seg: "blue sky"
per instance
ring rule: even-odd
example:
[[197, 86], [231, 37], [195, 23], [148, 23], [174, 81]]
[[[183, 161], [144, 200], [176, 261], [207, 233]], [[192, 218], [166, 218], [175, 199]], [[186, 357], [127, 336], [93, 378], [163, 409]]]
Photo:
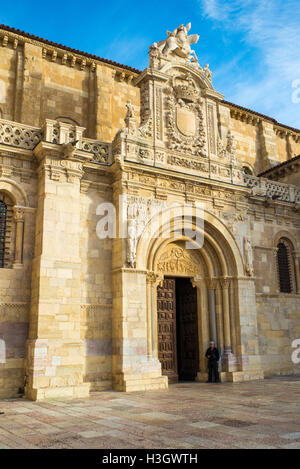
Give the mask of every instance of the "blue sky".
[[3, 1], [0, 11], [0, 22], [50, 40], [128, 65], [141, 69], [146, 68], [148, 61], [147, 53], [150, 44], [165, 38], [165, 31], [174, 29], [181, 23], [192, 23], [191, 33], [197, 33], [201, 36], [194, 48], [202, 66], [209, 62], [213, 75], [213, 84], [216, 90], [224, 94], [225, 99], [268, 115], [287, 125], [300, 128], [300, 0], [184, 0], [162, 0], [140, 1], [135, 0], [89, 1], [61, 1], [53, 0], [49, 2], [16, 0], [10, 3]]

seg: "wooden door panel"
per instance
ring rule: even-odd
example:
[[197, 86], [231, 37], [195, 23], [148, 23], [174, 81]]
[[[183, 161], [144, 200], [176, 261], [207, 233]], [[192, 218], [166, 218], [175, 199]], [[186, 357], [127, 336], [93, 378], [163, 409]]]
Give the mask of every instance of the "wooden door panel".
[[180, 379], [195, 379], [198, 369], [199, 358], [198, 349], [198, 332], [197, 309], [197, 297], [196, 288], [193, 287], [189, 279], [182, 279], [178, 282], [177, 289], [178, 340], [178, 371]]
[[158, 357], [162, 365], [162, 374], [168, 376], [170, 382], [175, 382], [178, 380], [177, 365], [176, 336], [176, 286], [175, 279], [164, 279], [162, 287], [158, 286], [157, 291], [157, 304], [158, 326]]

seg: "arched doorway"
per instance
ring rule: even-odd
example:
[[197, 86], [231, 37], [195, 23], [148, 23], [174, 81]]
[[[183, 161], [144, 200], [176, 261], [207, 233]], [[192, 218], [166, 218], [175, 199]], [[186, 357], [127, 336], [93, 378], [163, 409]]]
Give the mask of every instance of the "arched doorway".
[[181, 277], [171, 277], [165, 276], [161, 285], [157, 285], [157, 318], [158, 340], [158, 358], [162, 367], [162, 374], [167, 376], [170, 384], [179, 380], [195, 380], [198, 371], [199, 359], [198, 327], [197, 306], [197, 293], [191, 282], [191, 278]]
[[[175, 296], [172, 300], [176, 301], [176, 281], [181, 289], [185, 289], [184, 281], [190, 282], [196, 295], [198, 335], [198, 347], [192, 347], [198, 359], [195, 381], [207, 381], [207, 363], [205, 352], [211, 339], [215, 340], [222, 353], [221, 381], [238, 381], [248, 379], [257, 379], [262, 377], [257, 340], [257, 326], [254, 279], [247, 274], [240, 247], [226, 226], [212, 213], [204, 210], [204, 244], [196, 244], [194, 249], [187, 249], [186, 242], [192, 239], [182, 233], [182, 212], [178, 208], [178, 213], [174, 210], [166, 225], [157, 217], [157, 232], [153, 231], [151, 237], [141, 235], [138, 241], [136, 252], [136, 266], [132, 268], [116, 268], [113, 273], [113, 366], [114, 388], [127, 391], [153, 389], [165, 389], [168, 385], [168, 377], [162, 369], [159, 352], [158, 307], [158, 286], [163, 287], [165, 279], [174, 279]], [[177, 370], [172, 370], [174, 377], [179, 376], [178, 369], [183, 377], [187, 368], [179, 363], [176, 356]], [[189, 216], [191, 227], [194, 231], [198, 229], [192, 206]]]
[[[254, 281], [246, 276], [243, 260], [238, 245], [224, 224], [214, 215], [205, 211], [203, 233], [204, 243], [191, 249], [186, 249], [186, 242], [192, 240], [186, 236], [178, 235], [182, 221], [179, 211], [174, 213], [170, 223], [165, 225], [168, 236], [164, 236], [164, 226], [160, 223], [158, 235], [150, 240], [141, 240], [137, 251], [139, 259], [145, 259], [145, 266], [148, 270], [147, 294], [148, 302], [148, 354], [159, 360], [162, 365], [162, 373], [172, 382], [178, 379], [195, 379], [199, 381], [207, 381], [207, 362], [205, 355], [210, 340], [214, 340], [222, 355], [221, 367], [221, 380], [231, 380], [241, 378], [239, 374], [247, 365], [248, 357], [242, 355], [243, 332], [240, 323], [240, 316], [246, 309], [248, 314], [255, 315], [255, 304], [244, 304], [240, 301], [245, 295], [244, 284], [251, 289]], [[164, 283], [169, 279], [174, 279], [173, 305], [175, 310], [179, 300], [176, 294], [180, 289], [180, 282], [187, 281], [193, 287], [196, 309], [196, 314], [192, 311], [188, 312], [196, 317], [198, 337], [194, 332], [192, 337], [197, 337], [197, 343], [193, 345], [193, 357], [197, 357], [197, 373], [186, 374], [182, 362], [182, 350], [179, 350], [179, 344], [182, 339], [178, 330], [179, 314], [172, 314], [168, 311], [160, 310], [160, 297], [164, 288], [170, 289], [170, 282]], [[161, 312], [168, 314], [176, 328], [173, 332], [173, 346], [170, 335], [168, 339], [169, 355], [163, 358], [162, 353], [167, 346], [162, 346], [161, 331]], [[196, 231], [198, 226], [191, 212], [191, 230]], [[187, 289], [187, 283], [182, 287], [182, 289]], [[141, 261], [139, 268], [143, 266]]]

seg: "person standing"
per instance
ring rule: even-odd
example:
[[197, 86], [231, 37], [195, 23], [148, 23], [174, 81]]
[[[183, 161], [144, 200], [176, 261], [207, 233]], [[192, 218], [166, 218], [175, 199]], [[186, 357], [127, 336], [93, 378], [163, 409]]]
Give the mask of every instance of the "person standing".
[[214, 341], [211, 341], [205, 355], [208, 360], [208, 372], [209, 370], [208, 379], [207, 383], [212, 383], [212, 376], [214, 373], [215, 382], [218, 383], [219, 381], [218, 362], [220, 357], [219, 354], [218, 350], [215, 346], [215, 345]]

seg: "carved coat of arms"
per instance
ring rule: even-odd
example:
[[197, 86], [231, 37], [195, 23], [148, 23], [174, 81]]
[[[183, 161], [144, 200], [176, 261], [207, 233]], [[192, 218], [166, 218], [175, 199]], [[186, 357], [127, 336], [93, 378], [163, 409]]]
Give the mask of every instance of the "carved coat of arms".
[[181, 106], [177, 105], [176, 108], [176, 122], [178, 130], [183, 134], [187, 136], [194, 136], [196, 132], [196, 119], [194, 111], [190, 110], [184, 106]]

